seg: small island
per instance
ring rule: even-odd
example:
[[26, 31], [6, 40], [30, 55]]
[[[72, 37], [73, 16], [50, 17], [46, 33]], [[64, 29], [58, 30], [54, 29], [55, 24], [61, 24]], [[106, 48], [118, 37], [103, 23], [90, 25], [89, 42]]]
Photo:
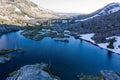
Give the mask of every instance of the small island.
[[0, 64], [3, 64], [10, 61], [13, 57], [14, 58], [16, 57], [12, 54], [9, 54], [13, 52], [24, 53], [23, 49], [17, 48], [19, 49], [4, 49], [0, 50]]

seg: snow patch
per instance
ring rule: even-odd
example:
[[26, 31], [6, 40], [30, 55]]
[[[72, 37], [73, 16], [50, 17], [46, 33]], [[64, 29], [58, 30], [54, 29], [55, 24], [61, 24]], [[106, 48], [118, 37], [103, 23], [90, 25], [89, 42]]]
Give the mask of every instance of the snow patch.
[[98, 44], [99, 47], [109, 50], [113, 52], [118, 53], [120, 54], [120, 48], [117, 46], [120, 46], [120, 36], [114, 36], [106, 38], [107, 39], [115, 38], [116, 42], [114, 42], [113, 47], [114, 45], [114, 49], [107, 48], [107, 45], [110, 43], [102, 43]]
[[105, 14], [103, 15], [108, 14], [114, 13], [120, 10], [120, 6], [118, 7], [116, 7], [111, 9], [106, 12], [104, 11], [106, 10], [102, 10], [99, 14]]
[[85, 21], [91, 19], [95, 18], [96, 17], [101, 16], [97, 14], [96, 15], [83, 19], [79, 20], [75, 20], [75, 22]]
[[[97, 44], [98, 46], [104, 49], [106, 49], [113, 52], [118, 53], [120, 54], [120, 47], [119, 49], [120, 43], [120, 36], [114, 36], [106, 38], [107, 40], [110, 39], [115, 38], [116, 41], [115, 41], [113, 45], [114, 47], [114, 49], [107, 48], [107, 46], [110, 44], [108, 43], [101, 43]], [[81, 37], [80, 38], [84, 40], [90, 41], [91, 43], [96, 44], [94, 40], [90, 39], [96, 34], [92, 33], [90, 34], [84, 34], [80, 35]]]
[[93, 33], [89, 33], [91, 34], [84, 34], [80, 35], [81, 37], [80, 38], [91, 42], [94, 43], [95, 43], [95, 41], [91, 39], [95, 34]]
[[79, 21], [85, 21], [96, 17], [101, 16], [97, 14], [91, 17], [86, 18]]
[[21, 12], [21, 10], [15, 6], [15, 11], [17, 12]]
[[3, 6], [0, 6], [0, 8], [3, 8]]
[[120, 3], [113, 3], [109, 5], [102, 10], [99, 14], [105, 14], [103, 15], [108, 14], [114, 13], [120, 10]]
[[30, 20], [30, 19], [34, 19], [35, 18], [31, 18], [27, 15], [25, 15], [25, 19]]
[[10, 20], [8, 16], [4, 16], [0, 15], [0, 18], [7, 20]]

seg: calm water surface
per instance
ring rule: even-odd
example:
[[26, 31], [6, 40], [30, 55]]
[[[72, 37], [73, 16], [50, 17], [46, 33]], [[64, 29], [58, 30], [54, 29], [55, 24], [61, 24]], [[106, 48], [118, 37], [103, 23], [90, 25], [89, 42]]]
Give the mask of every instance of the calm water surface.
[[52, 73], [60, 77], [61, 79], [62, 80], [76, 80], [76, 76], [81, 73], [83, 73], [87, 75], [98, 75], [100, 70], [113, 70], [119, 72], [120, 72], [120, 55], [112, 53], [109, 53], [108, 51], [95, 46], [87, 42], [81, 40], [75, 39], [72, 37], [69, 38], [70, 42], [69, 43], [57, 42], [56, 42], [52, 39], [48, 37], [45, 38], [39, 41], [34, 41], [26, 38], [19, 34], [19, 32], [13, 32], [15, 33], [11, 33], [0, 36], [0, 49], [7, 48], [12, 48], [16, 47], [23, 48], [25, 52], [25, 54], [23, 54], [13, 53], [18, 57], [3, 65], [0, 65], [0, 80], [5, 80], [9, 73], [15, 70], [17, 70], [22, 66], [29, 64], [34, 64], [43, 62], [46, 63], [51, 63], [51, 65], [50, 69]]

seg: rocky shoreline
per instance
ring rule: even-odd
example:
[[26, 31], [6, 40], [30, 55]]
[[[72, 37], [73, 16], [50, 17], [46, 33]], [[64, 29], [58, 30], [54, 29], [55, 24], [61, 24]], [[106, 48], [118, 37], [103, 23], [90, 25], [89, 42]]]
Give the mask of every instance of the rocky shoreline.
[[[35, 27], [30, 27], [32, 28], [28, 27], [30, 28], [25, 29], [21, 34], [26, 37], [30, 39], [38, 41], [44, 38], [45, 37], [50, 37], [54, 39], [55, 41], [60, 42], [58, 41], [63, 42], [69, 42], [68, 38], [71, 36], [73, 36], [78, 39], [82, 39], [91, 43], [99, 47], [107, 50], [112, 52], [119, 53], [120, 53], [120, 49], [119, 46], [120, 44], [119, 43], [120, 39], [113, 43], [114, 48], [112, 49], [107, 47], [110, 41], [110, 39], [106, 38], [106, 42], [102, 43], [96, 43], [95, 39], [94, 41], [93, 38], [95, 34], [93, 33], [83, 34], [77, 33], [79, 32], [70, 31], [66, 29], [67, 30], [64, 29], [60, 31], [57, 29], [58, 30], [54, 30], [54, 28], [49, 28]], [[117, 38], [119, 37], [115, 38], [115, 39], [119, 39]]]
[[78, 80], [120, 80], [120, 76], [119, 73], [113, 72], [115, 71], [106, 70], [102, 70], [101, 72], [100, 70], [100, 75], [98, 76], [89, 76], [81, 74], [77, 76], [78, 78]]
[[24, 29], [24, 28], [19, 26], [13, 25], [1, 24], [0, 25], [0, 34], [9, 33], [10, 32], [14, 32]]

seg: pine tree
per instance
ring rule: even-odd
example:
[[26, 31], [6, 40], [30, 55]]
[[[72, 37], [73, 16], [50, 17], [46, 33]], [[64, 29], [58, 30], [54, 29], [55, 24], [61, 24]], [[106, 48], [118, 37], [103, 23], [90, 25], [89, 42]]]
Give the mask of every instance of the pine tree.
[[106, 47], [109, 48], [114, 49], [114, 46], [113, 45], [115, 41], [115, 38], [111, 38], [113, 39], [110, 39], [109, 45]]

